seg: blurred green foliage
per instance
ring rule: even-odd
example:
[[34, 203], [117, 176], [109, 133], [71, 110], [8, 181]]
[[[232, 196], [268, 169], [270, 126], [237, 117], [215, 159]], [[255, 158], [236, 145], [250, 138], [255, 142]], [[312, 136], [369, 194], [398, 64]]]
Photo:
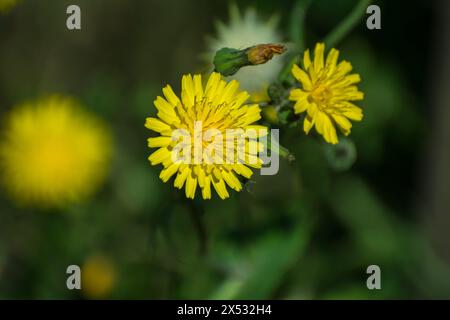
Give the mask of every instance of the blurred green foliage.
[[[87, 108], [107, 120], [114, 134], [115, 153], [112, 171], [103, 189], [90, 201], [56, 213], [17, 207], [1, 194], [0, 202], [0, 298], [90, 298], [82, 291], [69, 291], [66, 287], [66, 267], [72, 264], [83, 265], [92, 255], [107, 256], [117, 273], [113, 288], [104, 298], [207, 298], [211, 299], [318, 298], [324, 299], [450, 297], [450, 274], [447, 266], [433, 251], [421, 226], [414, 203], [413, 183], [420, 183], [414, 164], [419, 160], [417, 150], [423, 147], [425, 92], [422, 88], [427, 76], [422, 51], [415, 49], [415, 43], [395, 39], [400, 34], [428, 34], [431, 4], [414, 7], [411, 14], [425, 22], [421, 27], [398, 20], [392, 13], [403, 14], [401, 6], [383, 1], [383, 29], [373, 33], [365, 29], [364, 20], [339, 47], [344, 58], [350, 61], [363, 79], [361, 86], [366, 95], [364, 102], [364, 121], [355, 125], [351, 138], [358, 157], [343, 166], [328, 157], [321, 139], [305, 135], [298, 126], [282, 128], [280, 141], [297, 157], [295, 162], [282, 161], [277, 176], [258, 176], [247, 183], [245, 191], [225, 201], [186, 201], [183, 194], [158, 179], [159, 171], [147, 163], [145, 118], [155, 113], [152, 102], [164, 84], [171, 83], [178, 91], [181, 73], [205, 71], [199, 57], [205, 48], [204, 37], [213, 31], [213, 19], [226, 17], [228, 4], [210, 1], [76, 0], [82, 9], [82, 31], [70, 32], [65, 27], [65, 8], [74, 1], [23, 1], [8, 14], [0, 16], [0, 118], [15, 104], [47, 93], [58, 92], [76, 96]], [[305, 42], [308, 47], [324, 36], [354, 5], [355, 1], [342, 1], [337, 7], [332, 0], [317, 0], [312, 3], [305, 20]], [[238, 6], [254, 5], [269, 17], [275, 10], [281, 14], [281, 26], [289, 42], [292, 25], [290, 11], [295, 1], [268, 1], [239, 1]], [[382, 291], [371, 291], [366, 288], [366, 267], [372, 264], [380, 265], [382, 272]]]

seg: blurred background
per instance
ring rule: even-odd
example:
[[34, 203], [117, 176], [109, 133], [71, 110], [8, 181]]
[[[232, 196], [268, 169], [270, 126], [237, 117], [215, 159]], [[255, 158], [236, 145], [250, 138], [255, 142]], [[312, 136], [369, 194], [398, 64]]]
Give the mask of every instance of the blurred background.
[[[449, 3], [444, 1], [420, 1], [414, 2], [374, 1], [381, 8], [382, 30], [367, 30], [364, 16], [349, 35], [336, 46], [362, 77], [364, 120], [355, 124], [349, 140], [334, 148], [325, 145], [320, 138], [305, 135], [299, 126], [271, 125], [281, 129], [281, 142], [296, 158], [294, 162], [281, 161], [278, 175], [257, 177], [246, 183], [245, 191], [233, 194], [229, 200], [187, 201], [183, 194], [158, 178], [161, 167], [151, 167], [146, 157], [151, 153], [146, 141], [150, 133], [144, 126], [145, 118], [156, 114], [153, 102], [165, 84], [171, 84], [178, 93], [182, 74], [211, 71], [211, 43], [221, 35], [219, 21], [225, 26], [231, 24], [230, 5], [227, 1], [61, 0], [21, 0], [0, 12], [0, 119], [4, 119], [16, 105], [55, 93], [75, 98], [88, 111], [104, 121], [111, 130], [113, 150], [109, 173], [95, 194], [87, 200], [56, 209], [18, 205], [3, 188], [0, 194], [0, 298], [81, 299], [99, 298], [128, 299], [335, 299], [450, 298], [450, 223], [449, 164], [450, 78]], [[295, 36], [294, 0], [278, 1], [234, 1], [245, 23], [267, 23], [282, 43], [290, 44]], [[357, 1], [314, 0], [307, 13], [304, 28], [307, 47], [313, 47], [351, 11]], [[66, 27], [66, 7], [75, 3], [81, 7], [82, 30], [69, 31]], [[82, 290], [68, 290], [66, 268], [74, 263], [82, 269]], [[381, 268], [381, 290], [368, 290], [366, 268], [373, 263]]]

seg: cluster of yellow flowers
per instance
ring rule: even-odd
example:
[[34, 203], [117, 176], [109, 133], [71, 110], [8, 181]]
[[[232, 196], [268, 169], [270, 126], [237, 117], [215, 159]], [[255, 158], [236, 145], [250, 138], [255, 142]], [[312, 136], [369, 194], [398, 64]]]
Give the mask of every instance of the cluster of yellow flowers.
[[[157, 134], [147, 140], [149, 148], [157, 148], [148, 158], [152, 165], [163, 164], [160, 178], [164, 183], [174, 176], [174, 186], [180, 189], [184, 187], [186, 197], [193, 199], [199, 188], [203, 199], [211, 199], [213, 189], [222, 200], [230, 197], [229, 188], [238, 192], [243, 189], [241, 180], [252, 178], [253, 169], [260, 169], [264, 164], [260, 154], [266, 146], [257, 139], [268, 134], [268, 128], [257, 123], [261, 118], [261, 109], [258, 104], [246, 103], [250, 97], [247, 91], [239, 91], [239, 82], [235, 80], [225, 81], [220, 74], [213, 72], [204, 85], [201, 75], [183, 75], [181, 86], [181, 95], [177, 96], [169, 85], [163, 88], [163, 96], [158, 96], [154, 102], [157, 112], [157, 118], [147, 118], [145, 126]], [[20, 202], [56, 207], [81, 200], [94, 192], [104, 179], [108, 170], [111, 148], [110, 134], [101, 121], [85, 111], [72, 99], [59, 96], [51, 97], [16, 107], [7, 118], [4, 134], [0, 144], [0, 166], [3, 172], [2, 179], [9, 193]], [[293, 108], [296, 114], [305, 113], [303, 124], [304, 132], [309, 133], [312, 127], [329, 143], [338, 144], [338, 134], [336, 128], [344, 135], [349, 135], [352, 125], [350, 120], [359, 121], [363, 118], [362, 110], [352, 102], [363, 99], [363, 93], [355, 86], [360, 80], [359, 74], [351, 74], [352, 66], [348, 61], [338, 62], [339, 50], [331, 49], [325, 59], [325, 45], [319, 42], [315, 47], [313, 60], [308, 49], [304, 54], [302, 67], [294, 65], [291, 71], [299, 86], [291, 89], [289, 99], [295, 102]], [[185, 148], [178, 150], [181, 139]], [[231, 141], [228, 134], [231, 130], [234, 134]], [[173, 155], [177, 152], [183, 161]], [[224, 158], [233, 160], [224, 162]]]
[[[181, 99], [175, 94], [170, 86], [166, 86], [163, 90], [164, 97], [159, 97], [153, 102], [158, 111], [157, 118], [147, 118], [145, 126], [160, 135], [148, 139], [149, 148], [159, 148], [148, 157], [152, 165], [162, 164], [164, 168], [160, 175], [161, 181], [166, 182], [175, 175], [174, 186], [180, 189], [184, 186], [186, 197], [193, 199], [198, 185], [204, 199], [211, 199], [211, 184], [221, 199], [229, 198], [227, 187], [239, 191], [243, 189], [238, 176], [250, 178], [254, 172], [248, 167], [259, 168], [264, 164], [257, 153], [246, 153], [246, 159], [240, 163], [193, 163], [192, 158], [195, 153], [193, 142], [199, 133], [194, 129], [197, 122], [203, 123], [202, 131], [212, 128], [220, 132], [222, 147], [226, 139], [225, 130], [255, 128], [255, 124], [260, 118], [261, 108], [256, 104], [244, 104], [249, 97], [246, 91], [238, 92], [239, 83], [235, 80], [226, 83], [218, 73], [212, 73], [204, 88], [200, 75], [185, 75], [182, 79]], [[344, 135], [348, 135], [352, 126], [350, 120], [359, 121], [363, 118], [362, 110], [351, 102], [363, 99], [363, 93], [359, 91], [356, 85], [360, 80], [359, 74], [350, 74], [352, 67], [348, 61], [338, 62], [339, 51], [332, 48], [325, 60], [324, 53], [325, 47], [322, 42], [315, 46], [313, 61], [308, 50], [303, 55], [303, 68], [297, 65], [292, 66], [292, 75], [299, 81], [300, 88], [291, 89], [289, 99], [295, 101], [294, 110], [297, 114], [306, 112], [303, 124], [306, 134], [314, 126], [319, 134], [323, 136], [327, 143], [338, 144], [337, 127]], [[188, 162], [177, 162], [173, 157], [178, 140], [174, 132], [183, 128], [189, 137], [188, 149], [192, 150]], [[206, 149], [214, 142], [202, 141]], [[266, 134], [269, 128], [258, 126]], [[248, 158], [256, 159], [252, 164]], [[262, 150], [261, 145], [254, 150]], [[203, 153], [200, 158], [205, 157]]]

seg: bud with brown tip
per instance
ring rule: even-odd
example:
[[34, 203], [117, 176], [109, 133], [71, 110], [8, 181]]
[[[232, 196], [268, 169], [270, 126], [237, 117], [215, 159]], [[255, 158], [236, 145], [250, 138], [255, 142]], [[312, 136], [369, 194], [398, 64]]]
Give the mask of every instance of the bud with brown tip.
[[275, 54], [281, 54], [285, 52], [287, 48], [283, 45], [277, 44], [261, 44], [246, 49], [249, 62], [253, 65], [263, 64], [272, 59]]
[[276, 54], [283, 54], [286, 50], [286, 46], [279, 44], [260, 44], [241, 50], [230, 48], [223, 48], [217, 51], [214, 58], [215, 71], [227, 76], [233, 75], [241, 68], [245, 66], [263, 64], [269, 61]]

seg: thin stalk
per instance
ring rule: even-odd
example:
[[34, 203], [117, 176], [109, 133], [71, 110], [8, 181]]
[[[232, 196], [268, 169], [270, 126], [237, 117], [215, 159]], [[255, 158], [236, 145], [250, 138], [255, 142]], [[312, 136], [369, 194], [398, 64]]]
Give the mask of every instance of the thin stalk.
[[280, 156], [281, 157], [291, 162], [295, 160], [295, 156], [286, 148], [282, 146], [277, 142], [276, 141], [274, 145], [273, 146], [271, 140], [273, 139], [268, 139], [267, 148], [269, 150], [272, 152], [274, 152]]
[[305, 20], [307, 11], [312, 0], [298, 0], [292, 9], [292, 12], [290, 16], [289, 31], [291, 40], [294, 44], [294, 48], [293, 52], [289, 54], [289, 61], [282, 70], [279, 75], [278, 78], [279, 81], [289, 84], [293, 82], [293, 78], [291, 74], [291, 71], [293, 64], [298, 63], [300, 59], [299, 55], [305, 50]]
[[337, 26], [326, 36], [324, 40], [325, 44], [329, 47], [333, 47], [347, 35], [355, 26], [361, 19], [366, 12], [367, 8], [371, 2], [371, 0], [360, 0], [359, 2], [341, 23]]
[[296, 51], [300, 52], [304, 51], [305, 47], [305, 19], [307, 10], [312, 0], [298, 0], [292, 9], [290, 20], [289, 28], [291, 40], [293, 41], [296, 47]]

